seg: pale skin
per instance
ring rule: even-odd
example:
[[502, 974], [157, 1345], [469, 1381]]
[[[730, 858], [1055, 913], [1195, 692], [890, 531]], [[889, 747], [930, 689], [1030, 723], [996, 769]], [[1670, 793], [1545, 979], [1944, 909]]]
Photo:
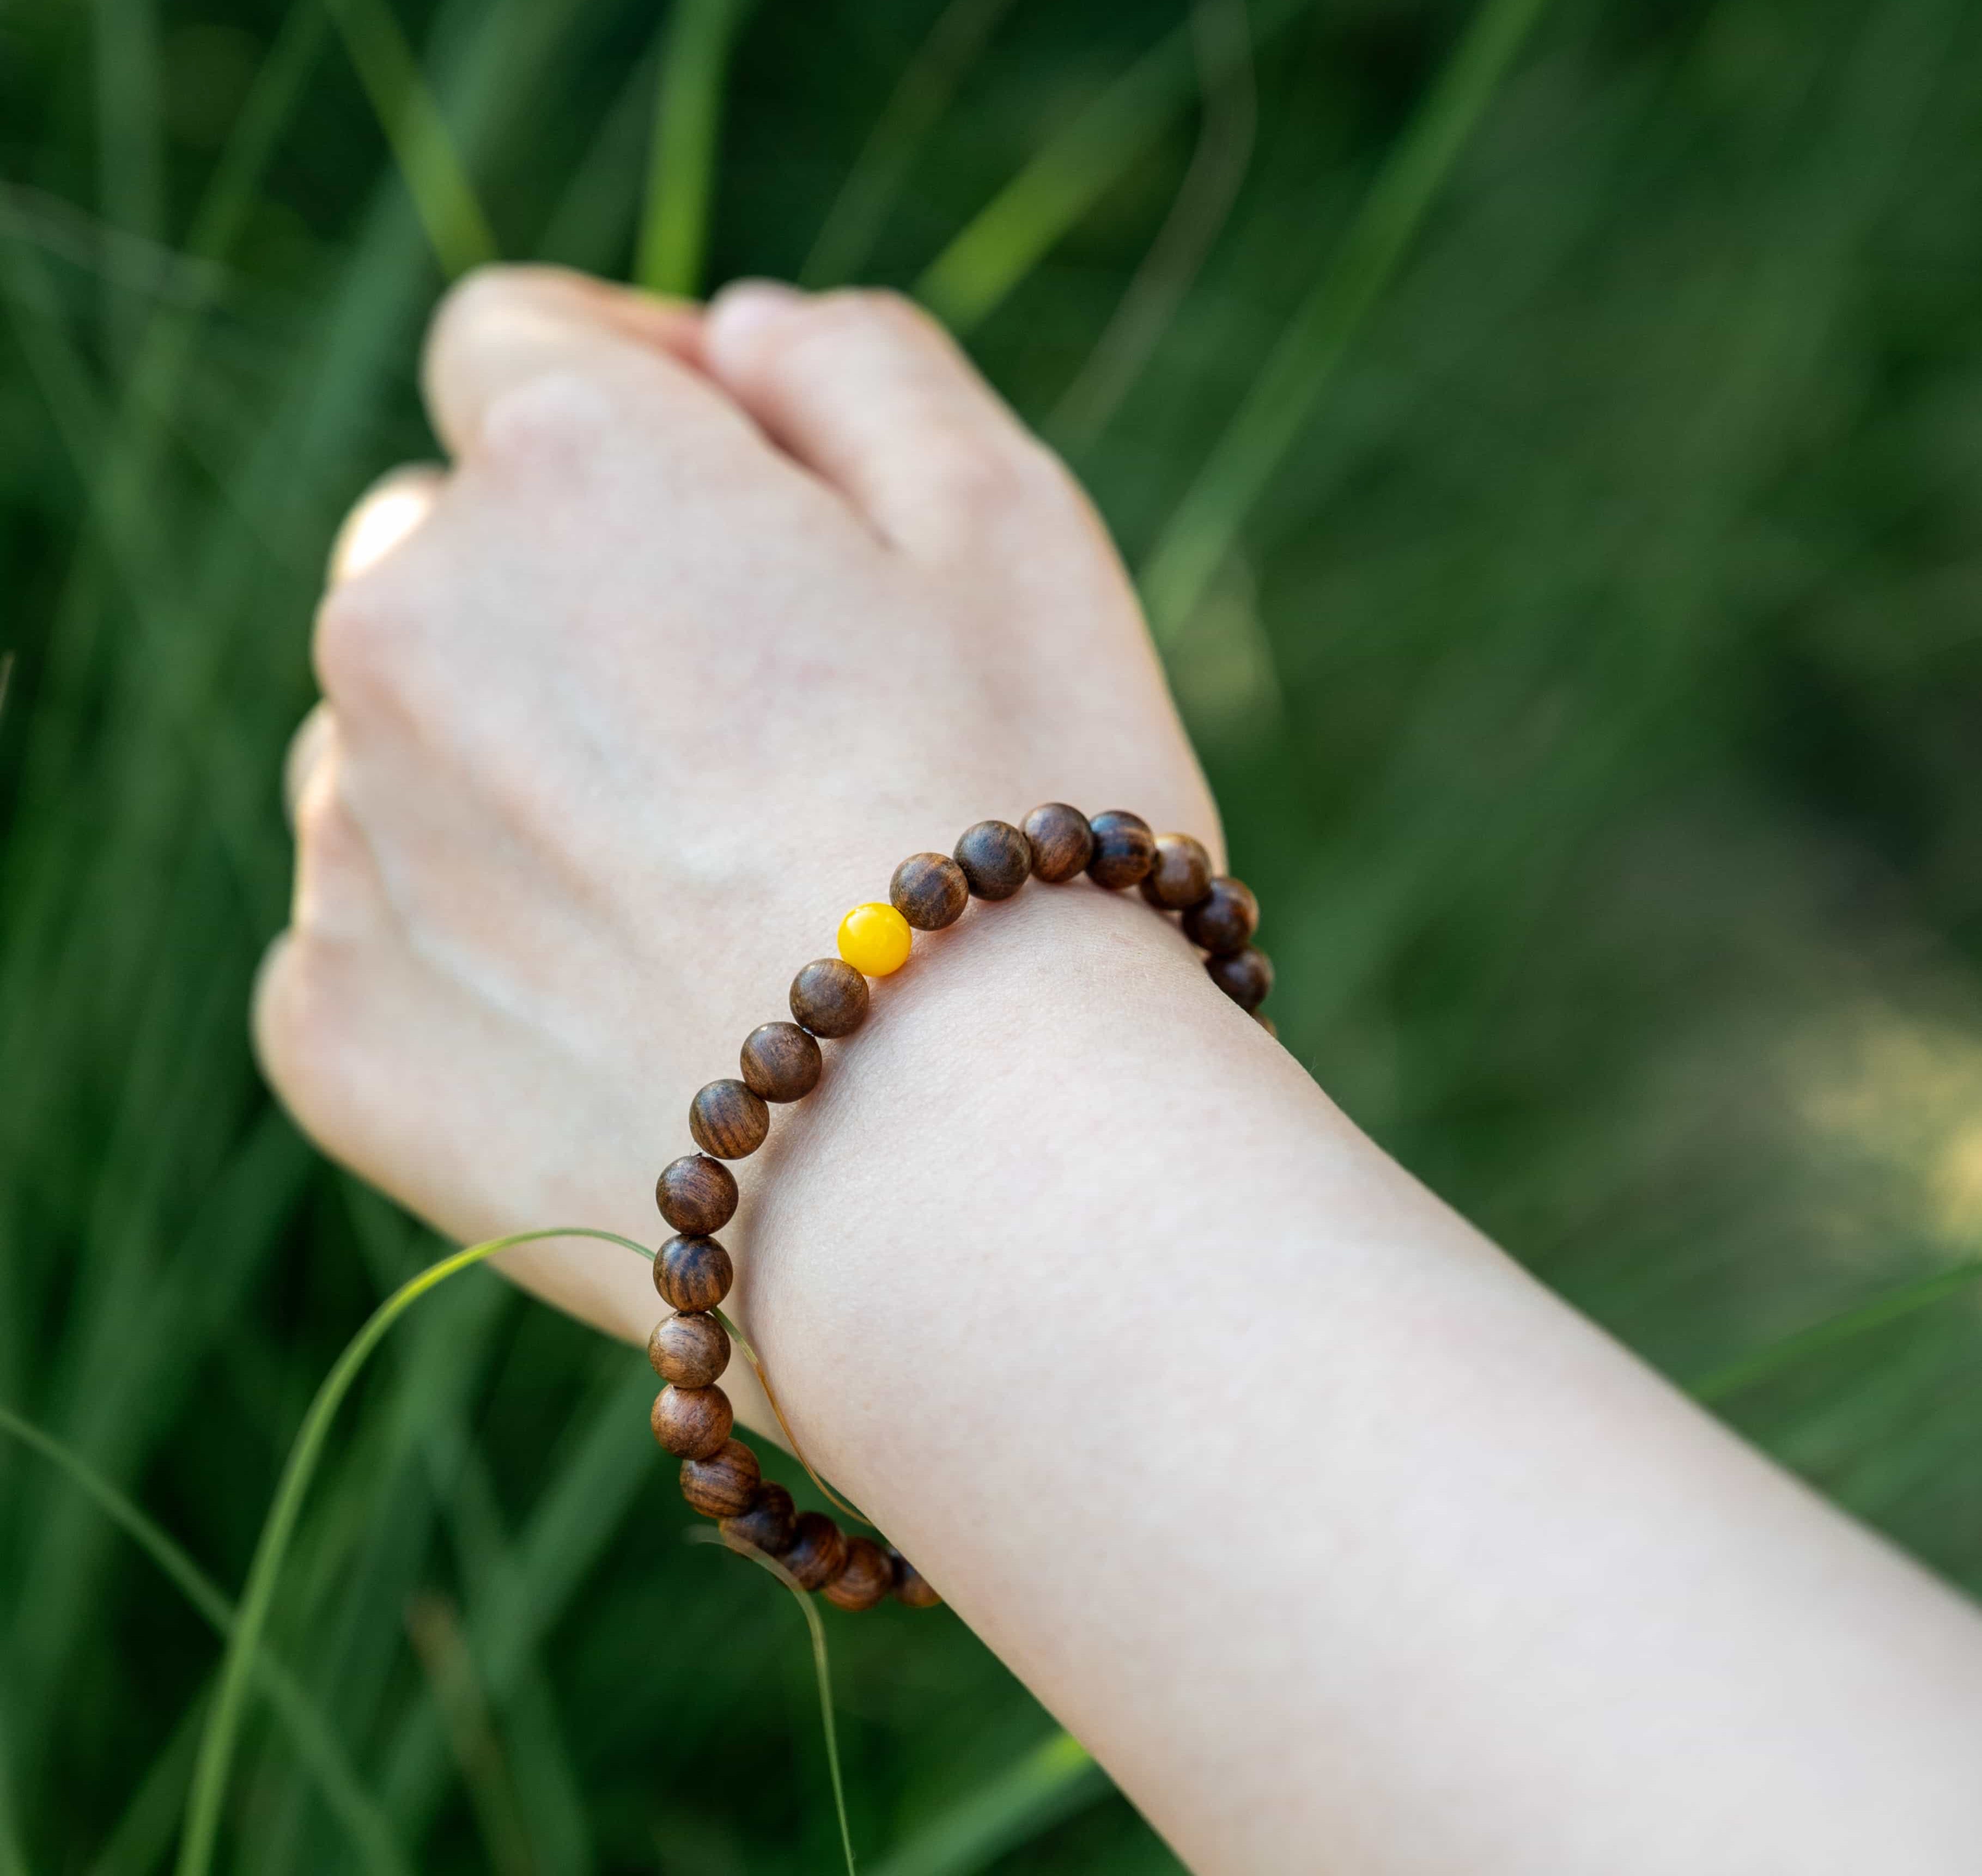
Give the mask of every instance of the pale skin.
[[[1183, 938], [1140, 901], [1078, 882], [973, 910], [877, 989], [869, 1021], [742, 1171], [734, 1301], [806, 1449], [1089, 1749], [1199, 1876], [1527, 1876], [1972, 1870], [1982, 1834], [1982, 1622], [1968, 1604], [1754, 1454], [1531, 1279], [1361, 1135], [1293, 1059], [1210, 985]], [[857, 901], [883, 896], [895, 861], [1046, 799], [1129, 809], [1219, 847], [1217, 821], [1116, 558], [1080, 492], [929, 322], [892, 298], [739, 287], [701, 310], [539, 269], [478, 275], [442, 305], [426, 351], [427, 401], [450, 466], [402, 471], [372, 493], [341, 535], [314, 646], [325, 701], [299, 732], [289, 778], [298, 846], [295, 910], [258, 988], [255, 1034], [271, 1081], [323, 1148], [458, 1239], [580, 1223], [654, 1241], [653, 1174], [688, 1145], [685, 1110]], [[607, 1332], [642, 1341], [659, 1308], [642, 1265], [603, 1245], [571, 1241], [510, 1253], [509, 1275]], [[724, 1383], [760, 1431], [769, 1417], [735, 1364]]]

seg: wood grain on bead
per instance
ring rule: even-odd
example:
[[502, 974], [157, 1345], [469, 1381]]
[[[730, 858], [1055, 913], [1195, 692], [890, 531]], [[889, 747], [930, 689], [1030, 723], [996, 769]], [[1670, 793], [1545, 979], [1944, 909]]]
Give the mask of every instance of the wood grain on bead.
[[739, 1193], [734, 1176], [716, 1160], [698, 1155], [679, 1157], [663, 1169], [656, 1182], [656, 1202], [662, 1215], [677, 1232], [704, 1237], [721, 1228], [734, 1215]]
[[680, 1312], [658, 1322], [650, 1336], [647, 1352], [654, 1370], [665, 1381], [681, 1389], [706, 1388], [718, 1380], [727, 1366], [731, 1352], [728, 1335], [713, 1316], [703, 1311]]
[[852, 1535], [847, 1540], [846, 1559], [839, 1574], [823, 1586], [825, 1598], [839, 1608], [855, 1613], [870, 1608], [882, 1600], [892, 1588], [892, 1572], [887, 1554], [879, 1544], [862, 1535]]
[[954, 923], [966, 907], [971, 891], [963, 869], [952, 858], [926, 851], [910, 856], [896, 868], [889, 886], [889, 901], [913, 927], [926, 931], [941, 930]]
[[682, 1494], [694, 1510], [703, 1515], [719, 1520], [739, 1515], [748, 1509], [760, 1481], [759, 1464], [750, 1448], [731, 1438], [709, 1458], [684, 1461], [680, 1475]]
[[817, 1591], [838, 1575], [846, 1561], [847, 1539], [833, 1519], [823, 1513], [808, 1511], [796, 1519], [791, 1542], [780, 1560], [786, 1570], [804, 1588]]
[[1206, 959], [1207, 972], [1225, 994], [1248, 1012], [1254, 1011], [1270, 991], [1273, 981], [1273, 968], [1265, 953], [1250, 945], [1228, 956], [1214, 956]]
[[917, 1569], [897, 1551], [889, 1550], [889, 1559], [891, 1568], [893, 1592], [898, 1601], [909, 1608], [926, 1608], [937, 1606], [943, 1600]]
[[858, 1028], [867, 1013], [869, 996], [868, 985], [862, 974], [840, 958], [819, 958], [802, 968], [795, 978], [789, 994], [790, 1008], [797, 1022], [815, 1036], [832, 1038], [846, 1036]]
[[733, 1281], [733, 1265], [724, 1247], [712, 1237], [686, 1234], [670, 1238], [657, 1251], [652, 1270], [656, 1291], [679, 1312], [698, 1312], [713, 1310], [725, 1299]]
[[777, 1021], [761, 1025], [746, 1037], [740, 1051], [740, 1070], [746, 1086], [763, 1101], [781, 1103], [796, 1101], [812, 1091], [819, 1081], [822, 1065], [822, 1052], [812, 1035], [796, 1023]]
[[1243, 948], [1250, 941], [1258, 925], [1259, 909], [1256, 896], [1240, 880], [1222, 876], [1211, 878], [1206, 896], [1186, 910], [1182, 921], [1183, 929], [1193, 943], [1216, 955], [1230, 955]]
[[727, 1397], [718, 1386], [691, 1388], [669, 1386], [657, 1395], [650, 1414], [650, 1424], [656, 1441], [666, 1450], [679, 1458], [702, 1460], [719, 1451], [729, 1438], [733, 1424], [733, 1412]]
[[988, 901], [1001, 901], [1015, 895], [1025, 884], [1031, 872], [1031, 848], [1025, 835], [1018, 828], [1001, 821], [987, 820], [976, 824], [959, 837], [954, 851], [954, 859], [966, 879], [972, 895]]
[[782, 1486], [769, 1481], [759, 1484], [745, 1511], [723, 1519], [719, 1528], [724, 1537], [744, 1542], [772, 1557], [781, 1557], [792, 1542], [796, 1511], [791, 1494]]
[[1089, 825], [1095, 846], [1086, 870], [1096, 883], [1114, 891], [1139, 884], [1148, 873], [1155, 858], [1155, 838], [1147, 823], [1139, 816], [1125, 811], [1109, 811], [1091, 818]]
[[692, 1135], [705, 1152], [726, 1160], [746, 1157], [762, 1145], [769, 1131], [769, 1113], [766, 1102], [740, 1080], [726, 1077], [711, 1082], [699, 1089], [691, 1103], [689, 1122]]
[[1030, 849], [1033, 875], [1047, 884], [1058, 884], [1074, 878], [1087, 868], [1093, 856], [1094, 841], [1086, 815], [1065, 803], [1049, 802], [1036, 808], [1026, 816], [1022, 826]]
[[1188, 834], [1167, 833], [1156, 837], [1154, 857], [1149, 872], [1141, 883], [1141, 894], [1148, 902], [1162, 910], [1182, 911], [1206, 898], [1212, 875], [1210, 857], [1203, 845]]

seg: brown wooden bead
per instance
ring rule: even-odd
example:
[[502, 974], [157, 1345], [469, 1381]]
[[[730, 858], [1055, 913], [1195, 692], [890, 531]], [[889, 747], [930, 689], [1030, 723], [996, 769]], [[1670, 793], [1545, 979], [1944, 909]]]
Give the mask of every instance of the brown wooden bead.
[[1066, 803], [1050, 802], [1036, 808], [1026, 817], [1023, 826], [1030, 850], [1033, 875], [1045, 883], [1057, 884], [1073, 878], [1086, 868], [1093, 855], [1094, 842], [1086, 815]]
[[670, 1238], [656, 1252], [653, 1268], [655, 1286], [662, 1297], [679, 1311], [696, 1312], [713, 1310], [725, 1299], [733, 1281], [733, 1265], [720, 1242], [708, 1236], [687, 1235]]
[[822, 1053], [814, 1037], [795, 1023], [777, 1021], [761, 1025], [746, 1037], [739, 1054], [742, 1079], [749, 1090], [764, 1101], [782, 1103], [795, 1101], [812, 1091], [819, 1081], [822, 1065]]
[[1149, 872], [1155, 857], [1155, 838], [1147, 823], [1139, 816], [1124, 811], [1109, 811], [1091, 818], [1089, 825], [1095, 846], [1086, 870], [1097, 884], [1113, 890], [1139, 884]]
[[1142, 881], [1140, 889], [1145, 900], [1161, 910], [1181, 911], [1206, 898], [1212, 875], [1210, 855], [1201, 843], [1189, 835], [1171, 833], [1156, 836], [1155, 855], [1149, 872]]
[[656, 1201], [662, 1215], [678, 1232], [703, 1237], [721, 1228], [734, 1215], [739, 1193], [733, 1175], [717, 1161], [699, 1155], [680, 1157], [665, 1168], [656, 1181]]
[[1214, 956], [1206, 959], [1206, 967], [1213, 981], [1240, 1007], [1250, 1012], [1255, 1011], [1272, 989], [1273, 978], [1273, 966], [1264, 952], [1250, 946], [1228, 956]]
[[976, 824], [959, 837], [954, 850], [954, 859], [966, 879], [971, 895], [987, 901], [1002, 901], [1019, 892], [1031, 872], [1031, 848], [1026, 836], [1017, 828], [1002, 821], [988, 820]]
[[651, 1365], [662, 1378], [679, 1388], [698, 1389], [710, 1387], [724, 1371], [730, 1356], [730, 1343], [726, 1331], [712, 1315], [702, 1311], [680, 1312], [656, 1324], [647, 1345]]
[[715, 1385], [689, 1389], [670, 1385], [657, 1395], [649, 1417], [654, 1437], [664, 1448], [679, 1458], [703, 1459], [720, 1450], [729, 1437], [733, 1424], [732, 1408], [724, 1391]]
[[865, 1537], [854, 1534], [847, 1539], [846, 1559], [839, 1574], [823, 1587], [825, 1598], [839, 1608], [856, 1612], [870, 1608], [883, 1599], [892, 1588], [892, 1572], [887, 1554], [879, 1544]]
[[1258, 926], [1259, 909], [1256, 897], [1242, 881], [1223, 876], [1211, 878], [1206, 896], [1186, 910], [1182, 921], [1183, 929], [1193, 942], [1216, 955], [1229, 955], [1244, 948]]
[[768, 1135], [770, 1114], [765, 1101], [741, 1081], [726, 1077], [711, 1082], [701, 1088], [692, 1101], [689, 1117], [690, 1132], [704, 1151], [724, 1159], [742, 1158], [756, 1150]]
[[679, 1474], [683, 1496], [696, 1512], [718, 1520], [737, 1516], [747, 1510], [761, 1480], [759, 1464], [750, 1448], [731, 1438], [709, 1457], [684, 1461]]
[[799, 1514], [794, 1524], [792, 1542], [780, 1559], [787, 1571], [807, 1591], [819, 1589], [838, 1575], [845, 1561], [847, 1540], [834, 1521], [823, 1513], [809, 1511]]
[[889, 1550], [889, 1557], [893, 1577], [893, 1593], [904, 1605], [920, 1609], [939, 1605], [942, 1599], [916, 1568], [897, 1551]]
[[837, 958], [818, 959], [802, 968], [793, 981], [789, 994], [790, 1007], [796, 1021], [816, 1037], [843, 1037], [856, 1029], [868, 1012], [869, 988], [863, 975]]
[[964, 871], [956, 861], [941, 854], [926, 852], [912, 855], [896, 868], [889, 888], [890, 901], [913, 928], [928, 931], [942, 929], [954, 923], [966, 907], [971, 890]]
[[775, 1482], [764, 1481], [758, 1485], [746, 1509], [737, 1515], [725, 1518], [719, 1526], [723, 1536], [744, 1542], [772, 1557], [781, 1557], [791, 1544], [795, 1521], [795, 1504], [789, 1491]]

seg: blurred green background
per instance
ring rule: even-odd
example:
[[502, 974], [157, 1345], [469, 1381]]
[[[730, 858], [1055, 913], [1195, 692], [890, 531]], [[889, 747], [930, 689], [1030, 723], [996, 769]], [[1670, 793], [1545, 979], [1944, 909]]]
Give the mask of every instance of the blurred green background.
[[[309, 1151], [269, 1105], [245, 1045], [249, 976], [285, 901], [279, 751], [309, 698], [305, 628], [334, 521], [372, 475], [431, 448], [414, 394], [415, 341], [446, 275], [493, 251], [689, 287], [751, 272], [916, 290], [1088, 480], [1138, 574], [1280, 966], [1283, 1035], [1351, 1113], [1543, 1277], [1817, 1486], [1973, 1590], [1982, 1566], [1982, 12], [1957, 0], [673, 0], [5, 1], [0, 9], [0, 1401], [54, 1434], [159, 1521], [231, 1597], [309, 1393], [369, 1307], [437, 1247]], [[783, 1592], [724, 1554], [696, 1548], [643, 1428], [646, 1365], [473, 1273], [419, 1305], [362, 1385], [310, 1502], [272, 1634], [303, 1715], [253, 1710], [226, 1814], [222, 1868], [272, 1876], [365, 1868], [720, 1875], [837, 1868], [837, 1841], [802, 1627]], [[167, 1865], [218, 1645], [195, 1607], [45, 1454], [0, 1437], [0, 1876]], [[954, 1618], [828, 1611], [855, 1838], [869, 1870], [1142, 1872], [1175, 1864]], [[1283, 1488], [1299, 1489], [1300, 1429], [1282, 1428]]]

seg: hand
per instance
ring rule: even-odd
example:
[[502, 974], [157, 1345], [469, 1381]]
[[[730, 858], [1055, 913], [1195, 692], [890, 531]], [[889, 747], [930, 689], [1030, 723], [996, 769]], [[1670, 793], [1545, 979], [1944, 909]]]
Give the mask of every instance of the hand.
[[[435, 318], [425, 361], [427, 404], [453, 466], [388, 478], [345, 525], [314, 641], [325, 700], [298, 735], [289, 782], [298, 849], [293, 918], [262, 972], [255, 1028], [268, 1076], [323, 1148], [457, 1238], [571, 1222], [659, 1235], [649, 1194], [659, 1165], [687, 1150], [686, 1103], [704, 1081], [736, 1072], [736, 1045], [756, 1022], [782, 1016], [791, 975], [824, 954], [848, 905], [884, 895], [896, 861], [1048, 798], [1129, 808], [1216, 845], [1217, 823], [1116, 556], [1079, 488], [924, 315], [892, 295], [739, 286], [703, 312], [547, 269], [486, 270], [452, 292]], [[638, 1266], [589, 1244], [519, 1249], [506, 1268], [539, 1292], [611, 1331], [642, 1338], [656, 1307]]]

